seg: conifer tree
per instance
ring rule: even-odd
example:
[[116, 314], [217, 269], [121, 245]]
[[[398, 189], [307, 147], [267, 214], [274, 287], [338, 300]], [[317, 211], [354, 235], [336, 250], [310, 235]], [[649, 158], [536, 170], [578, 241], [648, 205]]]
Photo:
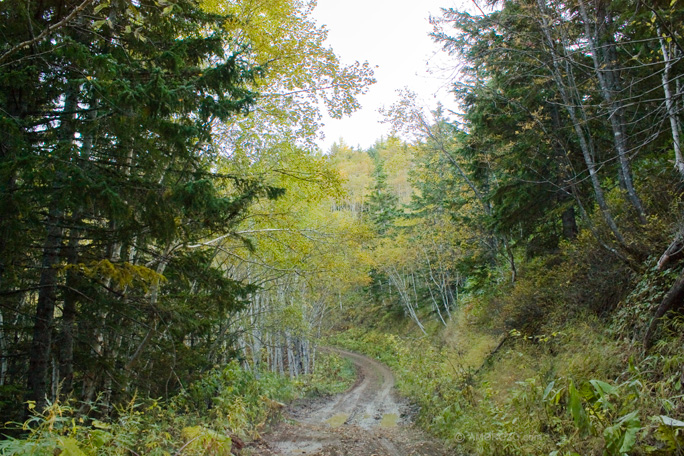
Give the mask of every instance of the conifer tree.
[[398, 200], [397, 196], [392, 192], [387, 183], [387, 175], [384, 169], [384, 162], [372, 148], [369, 153], [373, 159], [375, 163], [373, 174], [374, 184], [369, 193], [367, 205], [367, 213], [370, 220], [376, 228], [377, 231], [381, 236], [387, 234], [392, 227], [394, 222], [399, 215]]
[[[17, 369], [24, 372], [30, 395], [40, 408], [56, 391], [55, 377], [70, 389], [74, 380], [74, 363], [78, 364], [80, 397], [87, 399], [122, 367], [129, 379], [138, 359], [165, 315], [158, 298], [160, 281], [167, 268], [175, 269], [178, 247], [213, 232], [229, 230], [255, 197], [276, 194], [255, 182], [217, 175], [211, 166], [216, 157], [211, 154], [212, 123], [246, 111], [256, 98], [247, 86], [261, 70], [247, 63], [248, 44], [235, 45], [224, 26], [228, 18], [204, 12], [194, 1], [182, 0], [164, 5], [155, 1], [26, 2], [16, 0], [0, 4], [1, 26], [6, 43], [1, 53], [0, 81], [3, 133], [0, 162], [3, 208], [0, 282], [6, 306], [23, 314], [33, 312], [35, 316], [30, 339], [29, 357]], [[225, 292], [227, 304], [241, 293], [234, 288], [235, 295]], [[232, 188], [231, 194], [221, 195], [218, 185]], [[17, 245], [6, 242], [15, 237]]]

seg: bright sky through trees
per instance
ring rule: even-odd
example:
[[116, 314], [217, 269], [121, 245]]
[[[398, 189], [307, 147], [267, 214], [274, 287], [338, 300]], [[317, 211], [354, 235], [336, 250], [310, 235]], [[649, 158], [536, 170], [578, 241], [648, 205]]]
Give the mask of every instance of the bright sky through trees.
[[464, 0], [349, 0], [342, 2], [335, 0], [319, 0], [313, 15], [318, 22], [325, 25], [329, 31], [328, 43], [345, 62], [367, 60], [375, 69], [377, 83], [369, 89], [368, 93], [360, 98], [362, 109], [351, 116], [342, 120], [326, 119], [324, 129], [325, 139], [319, 143], [325, 152], [342, 137], [348, 145], [366, 147], [370, 146], [382, 135], [387, 135], [390, 129], [388, 125], [380, 123], [379, 108], [391, 105], [397, 98], [396, 90], [408, 87], [419, 95], [426, 104], [434, 106], [438, 101], [448, 107], [454, 107], [453, 96], [448, 93], [450, 81], [454, 76], [452, 61], [450, 70], [446, 70], [445, 57], [429, 36], [432, 28], [429, 22], [430, 15], [439, 16], [441, 7], [454, 7], [470, 9], [473, 4]]

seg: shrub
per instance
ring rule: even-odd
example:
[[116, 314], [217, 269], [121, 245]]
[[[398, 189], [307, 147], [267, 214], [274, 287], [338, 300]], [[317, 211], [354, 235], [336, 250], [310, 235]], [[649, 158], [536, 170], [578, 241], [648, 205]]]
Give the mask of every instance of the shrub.
[[[14, 429], [24, 434], [21, 438], [11, 438], [0, 442], [0, 454], [60, 454], [65, 456], [116, 455], [138, 454], [166, 456], [170, 454], [227, 456], [231, 454], [233, 436], [251, 437], [261, 425], [282, 406], [279, 401], [291, 400], [297, 394], [295, 382], [271, 373], [256, 373], [243, 370], [236, 361], [220, 369], [216, 369], [204, 375], [202, 379], [190, 385], [184, 392], [166, 404], [154, 399], [139, 400], [136, 396], [127, 404], [116, 407], [112, 418], [108, 423], [78, 415], [74, 407], [67, 404], [53, 403], [44, 411], [33, 410], [33, 415], [27, 422], [14, 425]], [[97, 403], [91, 410], [97, 413]]]

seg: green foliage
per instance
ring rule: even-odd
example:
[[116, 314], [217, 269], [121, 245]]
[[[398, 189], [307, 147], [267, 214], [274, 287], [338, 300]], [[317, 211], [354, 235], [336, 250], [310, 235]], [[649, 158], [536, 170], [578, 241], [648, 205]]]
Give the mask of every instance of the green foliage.
[[[363, 152], [336, 144], [331, 158], [312, 151], [322, 103], [335, 118], [351, 112], [373, 77], [368, 64], [344, 66], [324, 42], [327, 32], [310, 19], [314, 1], [297, 0], [85, 2], [73, 13], [50, 2], [1, 1], [0, 108], [0, 285], [3, 414], [17, 413], [26, 384], [34, 417], [19, 429], [27, 438], [1, 442], [4, 453], [117, 454], [230, 454], [233, 436], [252, 435], [296, 390], [293, 384], [260, 368], [313, 372], [295, 385], [315, 394], [346, 389], [354, 375], [349, 363], [331, 355], [311, 366], [312, 341], [332, 308], [361, 296], [355, 318], [386, 327], [408, 316], [425, 337], [415, 339], [353, 329], [333, 341], [375, 355], [397, 370], [399, 388], [421, 406], [420, 423], [441, 437], [462, 442], [468, 451], [489, 454], [625, 454], [682, 452], [682, 320], [676, 312], [662, 320], [653, 350], [640, 354], [637, 343], [678, 271], [660, 271], [654, 262], [681, 221], [681, 188], [663, 152], [677, 147], [681, 99], [667, 100], [668, 76], [682, 73], [680, 24], [684, 10], [678, 2], [602, 2], [504, 1], [479, 17], [445, 8], [433, 35], [446, 50], [462, 58], [463, 78], [454, 90], [464, 109], [463, 127], [448, 120], [440, 107], [429, 121], [410, 93], [388, 112], [394, 125], [415, 138], [411, 145], [392, 137]], [[92, 418], [114, 417], [107, 424], [81, 415], [57, 401], [72, 396], [85, 400]], [[440, 324], [460, 337], [441, 342], [433, 329]], [[130, 400], [136, 390], [167, 402]], [[45, 413], [40, 410], [48, 394], [59, 389]], [[251, 360], [253, 372], [240, 368], [237, 357]], [[480, 348], [463, 349], [470, 334]], [[96, 391], [107, 391], [94, 409]]]
[[[215, 232], [228, 232], [256, 199], [277, 196], [277, 192], [255, 179], [241, 179], [216, 174], [217, 157], [207, 148], [214, 135], [214, 123], [248, 111], [257, 96], [250, 86], [263, 69], [247, 61], [249, 42], [239, 46], [223, 26], [227, 17], [205, 12], [193, 1], [180, 0], [162, 9], [157, 1], [134, 2], [84, 2], [80, 8], [62, 8], [50, 3], [2, 2], [3, 63], [0, 73], [2, 124], [11, 125], [16, 138], [2, 144], [0, 192], [7, 211], [1, 222], [0, 259], [11, 269], [0, 268], [3, 307], [12, 309], [3, 321], [13, 321], [11, 382], [28, 383], [29, 397], [41, 404], [50, 393], [48, 366], [52, 359], [59, 367], [53, 390], [63, 384], [63, 396], [74, 394], [89, 402], [98, 390], [110, 389], [113, 402], [124, 400], [137, 387], [151, 394], [169, 388], [158, 379], [168, 377], [179, 359], [154, 355], [154, 351], [172, 353], [192, 331], [181, 334], [158, 325], [185, 302], [164, 291], [165, 286], [186, 292], [209, 281], [218, 268], [210, 264], [196, 275], [198, 286], [178, 279], [177, 266], [189, 252], [184, 248]], [[147, 372], [136, 363], [141, 355], [157, 361]], [[217, 316], [217, 312], [205, 307], [193, 317]], [[113, 379], [120, 386], [113, 389], [104, 384]], [[5, 241], [17, 237], [17, 250]], [[223, 315], [236, 310], [223, 305]], [[31, 47], [20, 44], [35, 37]]]
[[65, 270], [73, 270], [88, 277], [113, 281], [118, 287], [123, 288], [141, 283], [146, 292], [150, 285], [155, 283], [166, 282], [167, 280], [164, 276], [145, 266], [132, 264], [128, 262], [123, 262], [119, 264], [114, 264], [106, 258], [88, 265], [82, 263], [66, 265]]
[[277, 402], [291, 400], [295, 395], [294, 385], [286, 378], [273, 373], [260, 373], [258, 380], [256, 374], [242, 369], [237, 362], [233, 361], [224, 368], [212, 371], [186, 389], [183, 393], [176, 397], [173, 402], [181, 410], [196, 414], [203, 419], [207, 419], [222, 423], [235, 432], [244, 436], [252, 432], [262, 426], [271, 413], [278, 409]]
[[221, 129], [221, 144], [233, 153], [255, 156], [277, 144], [285, 142], [313, 150], [317, 149], [316, 142], [324, 108], [332, 118], [339, 118], [360, 108], [357, 96], [365, 92], [375, 81], [372, 67], [366, 61], [344, 65], [326, 42], [327, 30], [313, 20], [312, 13], [315, 3], [309, 0], [243, 0], [239, 1], [203, 0], [199, 3], [209, 11], [232, 16], [224, 26], [240, 45], [250, 45], [250, 60], [268, 69], [256, 79], [254, 86], [262, 95], [259, 100], [259, 109], [252, 111], [246, 117], [235, 118]]
[[357, 373], [354, 365], [352, 361], [334, 353], [323, 352], [319, 355], [315, 365], [315, 370], [311, 375], [303, 379], [303, 390], [307, 395], [320, 396], [341, 393], [349, 389], [353, 385], [357, 378]]
[[[70, 404], [52, 403], [43, 413], [35, 409], [35, 404], [29, 404], [34, 414], [27, 422], [16, 426], [24, 436], [0, 441], [0, 454], [59, 454], [75, 456], [140, 454], [166, 456], [173, 454], [231, 456], [232, 436], [252, 437], [268, 418], [277, 414], [282, 406], [281, 401], [290, 401], [297, 393], [296, 385], [287, 378], [270, 373], [255, 374], [241, 369], [235, 361], [222, 369], [217, 369], [204, 375], [202, 379], [190, 385], [186, 391], [167, 403], [151, 399], [145, 400], [134, 398], [125, 406], [116, 408], [112, 418], [102, 421], [81, 415]], [[92, 413], [96, 413], [100, 404], [95, 404]]]
[[658, 306], [669, 289], [674, 283], [680, 272], [677, 268], [669, 268], [662, 271], [657, 267], [657, 258], [650, 258], [646, 263], [647, 268], [615, 312], [612, 324], [612, 329], [616, 336], [621, 337], [629, 336], [643, 339], [651, 319], [651, 312]]
[[181, 450], [183, 453], [201, 455], [232, 456], [231, 452], [232, 442], [230, 438], [209, 429], [206, 429], [201, 426], [194, 426], [192, 427], [187, 427], [182, 430], [182, 437], [186, 442]]
[[[680, 3], [509, 1], [490, 3], [491, 9], [477, 16], [448, 7], [435, 22], [434, 38], [451, 54], [458, 57], [462, 72], [454, 91], [463, 108], [462, 125], [446, 120], [438, 108], [431, 121], [409, 92], [386, 113], [394, 127], [413, 138], [409, 168], [412, 202], [373, 246], [374, 267], [372, 295], [340, 327], [347, 328], [362, 320], [368, 329], [353, 328], [331, 341], [379, 357], [396, 371], [400, 390], [421, 406], [419, 422], [438, 435], [462, 445], [464, 452], [478, 454], [626, 455], [682, 453], [682, 334], [681, 305], [660, 321], [655, 345], [644, 354], [640, 344], [656, 310], [682, 270], [677, 258], [664, 270], [655, 263], [673, 237], [681, 236], [681, 174], [672, 171], [663, 152], [671, 150], [681, 128], [681, 112], [656, 115], [657, 107], [666, 105], [667, 82], [652, 71], [655, 66], [664, 76], [682, 73], [681, 49], [674, 48], [682, 33], [674, 26], [684, 12]], [[442, 273], [455, 300], [435, 306], [434, 271]], [[372, 210], [385, 227], [394, 203], [386, 197], [378, 211], [379, 192], [372, 195]], [[470, 341], [499, 340], [474, 365]], [[382, 334], [377, 328], [406, 332], [409, 317], [421, 329], [420, 338]], [[423, 328], [444, 316], [446, 336]]]
[[[12, 0], [1, 3], [0, 124], [5, 132], [0, 145], [0, 289], [3, 362], [3, 384], [29, 385], [2, 396], [6, 420], [21, 412], [21, 401], [74, 398], [91, 403], [99, 391], [107, 391], [105, 414], [138, 391], [144, 395], [171, 397], [215, 365], [222, 365], [236, 357], [237, 318], [269, 278], [245, 275], [239, 267], [243, 248], [251, 261], [260, 254], [270, 270], [295, 266], [304, 271], [316, 251], [321, 282], [328, 279], [324, 271], [334, 271], [351, 282], [365, 279], [362, 269], [335, 267], [334, 262], [349, 251], [319, 249], [331, 232], [347, 232], [350, 245], [358, 232], [344, 216], [329, 217], [328, 198], [340, 195], [340, 177], [314, 145], [320, 118], [319, 101], [337, 118], [359, 108], [356, 96], [375, 80], [369, 64], [344, 65], [325, 43], [326, 31], [311, 19], [313, 2], [295, 0], [195, 1], [86, 1], [77, 5]], [[303, 328], [308, 296], [280, 309]], [[253, 236], [255, 213], [260, 213], [260, 232], [283, 234], [280, 239]], [[326, 283], [309, 294], [324, 294]], [[280, 197], [281, 206], [270, 205]]]
[[651, 448], [652, 452], [657, 455], [666, 454], [681, 454], [684, 449], [684, 422], [665, 416], [652, 417], [653, 423], [658, 426], [655, 432], [659, 445]]
[[[603, 454], [607, 456], [630, 454], [667, 454], [668, 449], [681, 449], [681, 427], [678, 421], [660, 414], [659, 402], [668, 394], [652, 396], [652, 387], [645, 383], [649, 377], [632, 367], [619, 375], [627, 379], [620, 383], [591, 376], [620, 373], [617, 361], [621, 349], [616, 346], [587, 348], [586, 340], [594, 340], [596, 344], [615, 344], [597, 337], [596, 331], [606, 330], [585, 328], [578, 321], [568, 324], [562, 332], [547, 336], [513, 338], [495, 357], [478, 369], [466, 368], [457, 354], [459, 347], [448, 347], [438, 350], [425, 339], [418, 341], [372, 331], [350, 330], [331, 338], [330, 342], [372, 355], [391, 366], [396, 375], [399, 390], [420, 407], [419, 423], [438, 436], [459, 445], [460, 450], [481, 454], [547, 454], [555, 456], [577, 454]], [[588, 358], [613, 358], [612, 366], [601, 365], [590, 371], [584, 363], [575, 364], [571, 359], [583, 350]], [[682, 407], [681, 397], [669, 396], [670, 406]]]
[[383, 168], [384, 166], [383, 162], [377, 155], [374, 159], [375, 163], [375, 169], [373, 173], [374, 183], [373, 187], [369, 191], [369, 195], [367, 201], [367, 210], [368, 216], [380, 236], [385, 235], [390, 230], [399, 214], [398, 205], [398, 198], [389, 187], [387, 183], [387, 175]]

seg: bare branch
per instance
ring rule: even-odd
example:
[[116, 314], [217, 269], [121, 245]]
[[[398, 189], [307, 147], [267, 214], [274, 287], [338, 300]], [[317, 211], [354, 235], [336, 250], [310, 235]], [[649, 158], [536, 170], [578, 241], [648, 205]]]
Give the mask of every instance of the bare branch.
[[76, 7], [73, 11], [64, 18], [58, 22], [45, 28], [38, 36], [20, 43], [10, 49], [0, 56], [0, 65], [13, 54], [22, 49], [30, 46], [39, 42], [55, 31], [63, 27], [75, 17], [90, 4], [94, 2], [94, 0], [84, 0], [81, 4]]

